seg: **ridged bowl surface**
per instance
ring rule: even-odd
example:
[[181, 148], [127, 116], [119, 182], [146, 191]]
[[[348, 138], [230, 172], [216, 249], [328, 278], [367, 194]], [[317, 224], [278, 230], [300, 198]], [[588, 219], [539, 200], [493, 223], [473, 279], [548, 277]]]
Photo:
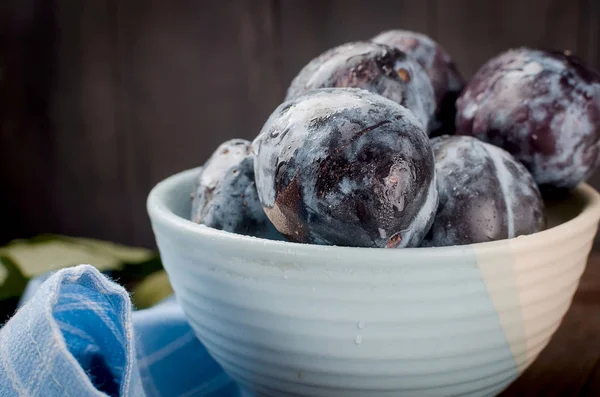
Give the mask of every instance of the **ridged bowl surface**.
[[195, 169], [169, 177], [155, 187], [148, 198], [148, 208], [159, 251], [177, 296], [197, 335], [220, 365], [244, 388], [258, 396], [378, 397], [383, 396], [492, 396], [498, 394], [531, 364], [548, 342], [568, 308], [586, 263], [600, 219], [600, 199], [597, 191], [583, 184], [565, 201], [548, 207], [549, 220], [553, 227], [536, 234], [503, 241], [449, 248], [375, 249], [317, 246], [265, 240], [219, 231], [187, 221]]

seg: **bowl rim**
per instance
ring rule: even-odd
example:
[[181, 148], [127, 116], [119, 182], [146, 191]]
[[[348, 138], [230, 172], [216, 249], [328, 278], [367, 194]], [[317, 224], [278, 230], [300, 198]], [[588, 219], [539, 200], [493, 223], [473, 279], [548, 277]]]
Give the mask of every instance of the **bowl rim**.
[[506, 244], [510, 242], [511, 250], [531, 250], [534, 246], [557, 244], [564, 240], [564, 236], [577, 230], [584, 230], [592, 227], [596, 228], [600, 219], [600, 193], [586, 183], [582, 183], [572, 190], [574, 194], [579, 196], [583, 199], [584, 205], [583, 209], [578, 215], [567, 221], [548, 229], [528, 235], [524, 235], [509, 239], [455, 246], [439, 247], [417, 247], [397, 249], [333, 246], [329, 246], [272, 240], [256, 237], [243, 235], [216, 229], [200, 224], [195, 223], [174, 213], [166, 201], [177, 187], [194, 177], [201, 167], [197, 167], [174, 174], [156, 184], [149, 194], [146, 205], [152, 224], [161, 224], [166, 225], [173, 229], [188, 233], [196, 237], [210, 239], [215, 242], [219, 241], [226, 245], [259, 250], [264, 252], [288, 250], [293, 248], [296, 252], [308, 255], [354, 253], [363, 255], [368, 252], [378, 255], [401, 255], [410, 253], [411, 256], [432, 255], [464, 255], [465, 250], [476, 248], [477, 252], [489, 254], [506, 252]]

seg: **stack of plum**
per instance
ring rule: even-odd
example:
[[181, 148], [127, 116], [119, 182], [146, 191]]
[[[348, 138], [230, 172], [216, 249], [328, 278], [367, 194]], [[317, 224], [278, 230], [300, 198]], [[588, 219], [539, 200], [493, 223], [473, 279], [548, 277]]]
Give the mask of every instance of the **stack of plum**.
[[384, 32], [368, 41], [350, 43], [328, 50], [308, 63], [291, 83], [284, 102], [274, 110], [253, 142], [237, 139], [222, 143], [200, 170], [192, 198], [192, 221], [222, 230], [260, 237], [312, 244], [388, 248], [462, 245], [510, 238], [540, 231], [545, 225], [543, 196], [558, 196], [588, 178], [600, 163], [600, 77], [568, 52], [553, 52], [526, 48], [512, 49], [491, 59], [466, 84], [447, 52], [427, 36], [414, 32], [395, 30]]

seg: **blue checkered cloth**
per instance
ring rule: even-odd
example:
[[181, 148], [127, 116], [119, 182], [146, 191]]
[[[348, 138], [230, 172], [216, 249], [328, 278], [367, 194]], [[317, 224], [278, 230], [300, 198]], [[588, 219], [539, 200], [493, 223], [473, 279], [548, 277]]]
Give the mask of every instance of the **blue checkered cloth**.
[[45, 279], [34, 280], [29, 285], [19, 310], [0, 330], [0, 397], [23, 396], [33, 397], [140, 396], [191, 396], [236, 397], [242, 396], [237, 387], [210, 356], [195, 336], [174, 298], [170, 298], [147, 310], [133, 311], [127, 292], [90, 266], [82, 265], [57, 272]]

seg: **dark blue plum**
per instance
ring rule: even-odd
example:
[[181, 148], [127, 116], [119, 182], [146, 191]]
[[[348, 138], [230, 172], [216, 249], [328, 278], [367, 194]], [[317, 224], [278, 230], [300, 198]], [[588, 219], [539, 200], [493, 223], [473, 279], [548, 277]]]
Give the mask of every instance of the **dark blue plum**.
[[464, 86], [464, 80], [455, 65], [451, 57], [440, 45], [424, 34], [405, 30], [389, 30], [381, 33], [372, 39], [376, 43], [384, 44], [402, 51], [417, 61], [427, 72], [435, 93], [436, 105], [435, 120], [431, 127], [433, 135], [440, 135], [453, 132], [456, 112], [455, 103]]
[[439, 204], [434, 223], [421, 246], [448, 246], [470, 244], [505, 239], [537, 232], [544, 228], [544, 205], [537, 187], [532, 177], [525, 167], [504, 150], [471, 137], [461, 136], [445, 136], [432, 139], [432, 147], [434, 152]]
[[265, 215], [258, 197], [254, 176], [254, 159], [250, 142], [240, 139], [233, 139], [221, 144], [200, 170], [192, 196], [192, 210], [191, 217], [192, 221], [215, 228], [235, 233], [273, 239], [283, 239]]
[[340, 87], [348, 87], [361, 88], [381, 95], [411, 110], [426, 129], [432, 120], [436, 105], [433, 88], [425, 70], [414, 60], [401, 51], [384, 45], [371, 42], [356, 42], [346, 44], [330, 49], [308, 63], [295, 78], [288, 89], [286, 100], [291, 100], [313, 89]]
[[431, 224], [437, 205], [437, 190], [435, 186], [433, 155], [427, 135], [421, 124], [409, 110], [381, 96], [359, 89], [339, 88], [313, 90], [305, 95], [284, 103], [273, 112], [254, 142], [256, 152], [255, 171], [258, 194], [266, 213], [278, 230], [291, 241], [328, 245], [368, 247], [411, 247], [418, 246]]
[[559, 53], [523, 48], [505, 52], [490, 60], [476, 73], [457, 101], [457, 116], [456, 125], [457, 133], [472, 136], [507, 150], [527, 167], [542, 190], [551, 191], [572, 188], [589, 177], [600, 164], [600, 74], [589, 69], [570, 53]]

